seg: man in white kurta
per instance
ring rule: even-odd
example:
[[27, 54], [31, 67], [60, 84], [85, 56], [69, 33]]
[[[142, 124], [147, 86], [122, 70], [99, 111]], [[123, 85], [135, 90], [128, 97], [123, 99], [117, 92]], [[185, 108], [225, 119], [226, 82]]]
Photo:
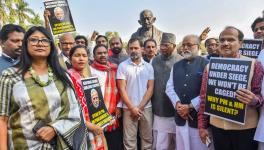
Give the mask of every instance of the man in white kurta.
[[170, 74], [170, 77], [167, 83], [166, 92], [172, 103], [176, 111], [175, 115], [176, 129], [176, 146], [178, 150], [205, 150], [210, 149], [200, 140], [199, 133], [197, 127], [197, 113], [198, 111], [200, 98], [199, 97], [202, 78], [202, 73], [205, 67], [208, 62], [205, 58], [198, 56], [199, 48], [199, 44], [200, 42], [198, 36], [192, 35], [188, 35], [184, 37], [182, 44], [182, 54], [184, 59], [174, 64]]

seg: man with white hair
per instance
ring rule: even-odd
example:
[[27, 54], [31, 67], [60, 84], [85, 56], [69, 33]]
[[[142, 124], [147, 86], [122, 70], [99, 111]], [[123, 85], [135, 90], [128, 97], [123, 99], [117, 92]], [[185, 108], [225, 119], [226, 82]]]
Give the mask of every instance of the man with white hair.
[[182, 45], [182, 55], [184, 59], [174, 64], [170, 74], [170, 77], [167, 83], [166, 92], [172, 103], [176, 111], [175, 115], [176, 129], [176, 149], [181, 150], [206, 150], [208, 149], [205, 144], [202, 143], [199, 136], [198, 128], [197, 114], [199, 106], [200, 98], [199, 97], [203, 71], [208, 62], [208, 59], [198, 56], [199, 52], [199, 47], [200, 41], [198, 36], [194, 35], [188, 35], [183, 38]]
[[61, 21], [64, 19], [65, 15], [64, 14], [64, 10], [62, 8], [58, 7], [54, 8], [54, 14], [56, 18], [57, 19]]

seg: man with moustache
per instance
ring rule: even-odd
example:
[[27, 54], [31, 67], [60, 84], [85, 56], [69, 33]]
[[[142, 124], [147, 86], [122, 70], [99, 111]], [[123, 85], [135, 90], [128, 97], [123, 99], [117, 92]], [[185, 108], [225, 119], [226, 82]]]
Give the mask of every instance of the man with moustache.
[[154, 58], [157, 54], [157, 44], [155, 40], [153, 39], [149, 39], [144, 42], [144, 46], [145, 56], [144, 54], [143, 59], [147, 62], [151, 63]]
[[72, 35], [73, 34], [67, 33], [63, 34], [59, 39], [59, 47], [61, 51], [61, 53], [59, 55], [59, 61], [63, 68], [66, 69], [66, 70], [71, 68], [72, 67], [70, 62], [68, 58], [69, 57], [69, 53], [72, 47], [74, 47], [75, 43], [75, 41]]
[[219, 57], [219, 53], [218, 46], [219, 44], [218, 39], [214, 38], [208, 38], [205, 42], [205, 48], [207, 49], [208, 55], [206, 57], [209, 61], [211, 57]]
[[[110, 56], [108, 56], [108, 61], [112, 63], [117, 65], [117, 66], [122, 62], [129, 58], [129, 56], [124, 52], [122, 48], [123, 48], [123, 43], [121, 37], [119, 37], [115, 36], [117, 37], [113, 37], [109, 40], [110, 50], [111, 52], [112, 50], [112, 55]], [[119, 114], [119, 124], [121, 126], [117, 129], [120, 130], [121, 138], [122, 138], [120, 142], [122, 145], [122, 149], [124, 149], [123, 146], [123, 140], [122, 142], [123, 136], [122, 116], [121, 118], [122, 111], [121, 108], [122, 102], [120, 102], [117, 106], [116, 114]]]
[[208, 69], [204, 70], [200, 96], [201, 100], [200, 103], [200, 107], [198, 115], [198, 126], [200, 134], [201, 139], [204, 143], [207, 135], [208, 122], [210, 124], [212, 129], [213, 139], [215, 150], [258, 150], [258, 142], [253, 140], [258, 121], [258, 107], [262, 105], [263, 101], [263, 98], [261, 94], [261, 82], [263, 78], [263, 69], [260, 62], [254, 59], [243, 56], [239, 54], [239, 50], [242, 44], [244, 35], [240, 30], [232, 26], [228, 26], [221, 32], [219, 37], [220, 51], [220, 57], [231, 58], [247, 59], [252, 61], [253, 65], [252, 70], [252, 74], [249, 78], [250, 83], [249, 84], [248, 89], [240, 89], [236, 91], [236, 98], [241, 102], [247, 105], [246, 109], [245, 120], [245, 124], [243, 125], [235, 123], [222, 119], [210, 115], [210, 121], [207, 115], [204, 114], [205, 109], [206, 87], [208, 79]]
[[117, 92], [116, 79], [116, 77], [117, 65], [107, 61], [108, 54], [106, 45], [99, 44], [97, 45], [96, 45], [93, 51], [94, 56], [94, 60], [90, 67], [91, 71], [91, 75], [94, 77], [98, 77], [100, 85], [104, 100], [105, 105], [110, 115], [114, 116], [117, 118], [116, 119], [113, 123], [113, 124], [106, 127], [106, 131], [104, 132], [109, 150], [121, 150], [122, 148], [122, 134], [119, 125], [118, 119], [121, 115], [119, 110], [117, 109], [117, 105], [119, 101], [119, 96]]
[[[176, 38], [174, 34], [170, 33], [163, 33], [160, 48], [160, 53], [162, 54], [157, 56], [153, 59], [152, 64], [154, 71], [154, 75], [155, 79], [154, 84], [154, 91], [153, 95], [151, 99], [154, 117], [153, 128], [153, 149], [158, 150], [171, 149], [175, 149], [175, 131], [176, 133], [175, 126], [174, 115], [175, 111], [173, 106], [165, 92], [166, 84], [168, 80], [170, 75], [170, 71], [173, 65], [177, 62], [183, 58], [179, 55], [176, 50]], [[145, 48], [153, 49], [156, 45], [154, 40], [150, 39], [145, 42]]]
[[63, 21], [65, 17], [65, 15], [64, 11], [61, 7], [58, 7], [54, 8], [54, 14], [55, 18], [59, 21]]
[[153, 67], [142, 59], [142, 47], [143, 45], [139, 39], [133, 38], [128, 41], [128, 51], [130, 58], [121, 63], [118, 67], [117, 75], [117, 79], [118, 87], [123, 104], [123, 131], [124, 139], [123, 137], [124, 147], [125, 150], [131, 149], [135, 150], [140, 148], [137, 148], [137, 131], [139, 130], [140, 135], [141, 139], [141, 149], [151, 149], [152, 145], [152, 108], [150, 100], [153, 93], [154, 81], [154, 74]]
[[[251, 28], [253, 32], [254, 39], [260, 39], [264, 40], [264, 18], [259, 17], [255, 19], [251, 26]], [[263, 43], [262, 48], [263, 50], [261, 52], [258, 57], [259, 60], [264, 60], [264, 45]]]
[[87, 38], [83, 35], [77, 35], [74, 39], [76, 44], [79, 45], [86, 46], [84, 47], [88, 48], [88, 42]]
[[119, 37], [112, 37], [109, 42], [112, 53], [112, 55], [108, 57], [108, 60], [113, 63], [118, 65], [122, 62], [128, 58], [129, 58], [128, 55], [124, 54], [126, 53], [122, 51], [123, 43], [121, 38]]
[[[75, 46], [75, 40], [72, 34], [70, 33], [63, 33], [59, 38], [59, 48], [61, 51], [59, 55], [58, 56], [60, 65], [66, 70], [67, 70], [73, 67], [72, 66], [68, 58], [69, 56], [69, 50], [70, 52], [71, 48]], [[50, 31], [49, 16], [51, 15], [49, 11], [50, 10], [45, 9], [44, 12], [44, 17], [45, 27], [52, 35], [51, 29]]]
[[24, 36], [25, 31], [21, 26], [12, 24], [6, 24], [8, 25], [4, 25], [0, 32], [0, 44], [2, 48], [2, 54], [0, 57], [0, 75], [1, 75], [3, 70], [17, 63], [18, 63], [19, 56], [21, 53], [22, 43]]
[[[262, 134], [259, 134], [264, 132], [264, 108], [263, 105], [260, 111], [260, 117], [256, 131], [254, 139], [257, 141], [259, 141], [259, 150], [264, 150], [264, 138]], [[251, 26], [251, 28], [253, 32], [254, 39], [260, 39], [264, 40], [264, 17], [262, 18], [259, 17], [255, 19]], [[258, 58], [258, 59], [261, 63], [263, 68], [264, 68], [264, 43], [262, 46], [262, 50], [259, 55]], [[263, 96], [264, 94], [264, 81], [262, 81], [262, 90], [261, 92]]]
[[198, 36], [194, 35], [188, 35], [183, 38], [182, 45], [182, 55], [184, 59], [174, 64], [171, 70], [170, 77], [167, 83], [166, 92], [172, 103], [176, 111], [175, 115], [176, 129], [176, 145], [177, 149], [182, 150], [206, 150], [208, 149], [205, 144], [202, 143], [200, 139], [199, 134], [197, 127], [197, 113], [198, 111], [200, 98], [199, 97], [202, 78], [202, 73], [204, 69], [208, 62], [204, 57], [198, 56], [199, 52], [199, 48], [200, 40]]

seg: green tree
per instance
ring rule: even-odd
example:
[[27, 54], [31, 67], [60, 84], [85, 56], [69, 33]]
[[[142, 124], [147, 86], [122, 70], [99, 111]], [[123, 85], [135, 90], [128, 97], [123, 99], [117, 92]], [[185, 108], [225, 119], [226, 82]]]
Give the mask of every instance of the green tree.
[[114, 32], [110, 31], [107, 31], [105, 34], [106, 37], [110, 40], [112, 37], [119, 36], [119, 33], [115, 31]]
[[44, 21], [40, 18], [39, 14], [34, 13], [33, 16], [29, 21], [32, 25], [40, 26], [44, 26]]
[[0, 0], [0, 29], [4, 24], [11, 23], [17, 23], [27, 29], [28, 27], [28, 25], [43, 25], [43, 22], [38, 14], [34, 13], [34, 11], [30, 8], [29, 7], [28, 3], [23, 0]]
[[12, 6], [12, 2], [14, 1], [11, 0], [0, 0], [0, 22], [2, 27], [2, 24], [5, 24], [9, 22], [10, 21], [10, 17], [9, 12], [15, 12], [12, 10], [14, 10]]
[[28, 7], [29, 6], [28, 3], [22, 0], [17, 0], [17, 3], [15, 3], [16, 15], [18, 19], [18, 22], [20, 25], [25, 27], [26, 25], [25, 21], [30, 22], [31, 18], [31, 16], [35, 16], [33, 15], [35, 14], [33, 10]]

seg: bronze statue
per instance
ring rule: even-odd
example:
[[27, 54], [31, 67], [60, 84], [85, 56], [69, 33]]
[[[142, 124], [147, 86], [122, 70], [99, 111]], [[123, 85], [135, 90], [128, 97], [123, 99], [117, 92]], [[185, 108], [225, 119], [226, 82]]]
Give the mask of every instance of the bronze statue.
[[155, 22], [156, 18], [157, 17], [154, 17], [152, 12], [153, 11], [145, 9], [147, 10], [143, 10], [140, 14], [140, 20], [138, 20], [139, 24], [143, 27], [138, 28], [138, 30], [134, 33], [132, 34], [131, 38], [139, 38], [143, 43], [146, 40], [151, 38], [155, 40], [156, 41], [158, 46], [160, 45], [160, 43], [162, 36], [163, 32], [156, 28], [153, 24]]

